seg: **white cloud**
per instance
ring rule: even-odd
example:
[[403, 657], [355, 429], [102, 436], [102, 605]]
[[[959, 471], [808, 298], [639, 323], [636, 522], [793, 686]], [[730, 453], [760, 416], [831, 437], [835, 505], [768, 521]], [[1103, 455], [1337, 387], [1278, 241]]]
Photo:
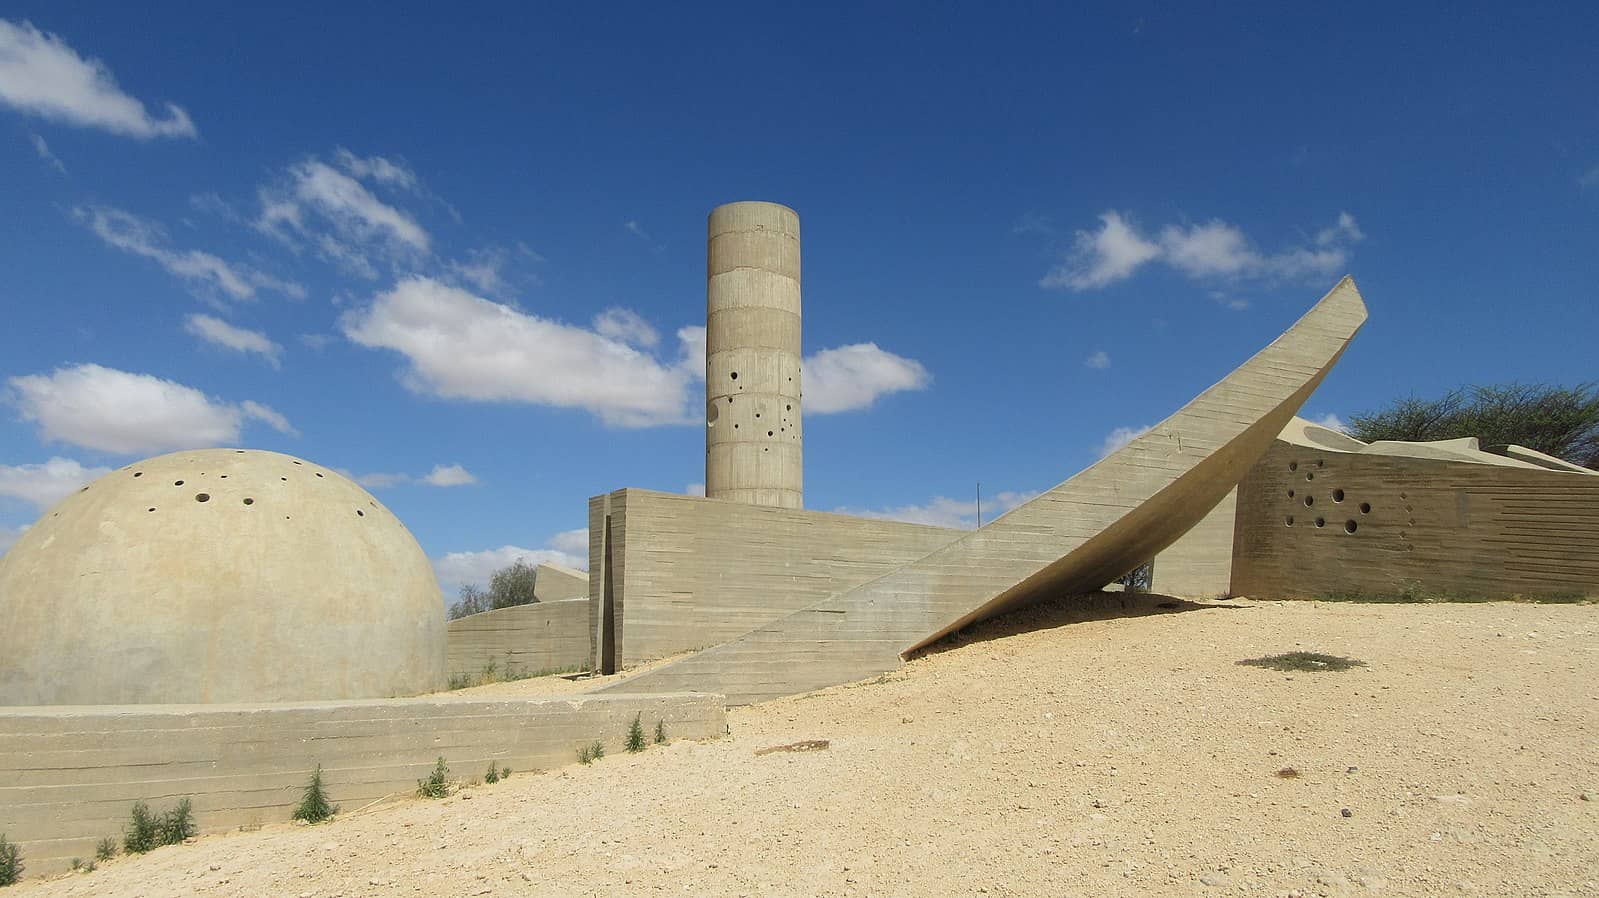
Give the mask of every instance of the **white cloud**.
[[261, 332], [236, 327], [215, 317], [201, 314], [191, 314], [185, 321], [185, 331], [209, 343], [239, 352], [260, 354], [275, 368], [280, 367], [280, 357], [283, 347], [271, 340]]
[[299, 432], [289, 423], [285, 416], [270, 407], [252, 400], [245, 400], [239, 405], [243, 415], [247, 418], [261, 421], [280, 433], [291, 436], [299, 436]]
[[1114, 210], [1100, 215], [1103, 224], [1099, 232], [1078, 232], [1076, 244], [1070, 255], [1039, 282], [1044, 287], [1083, 290], [1098, 288], [1130, 277], [1141, 267], [1156, 260], [1196, 280], [1294, 280], [1334, 274], [1346, 266], [1352, 246], [1365, 238], [1352, 215], [1341, 211], [1336, 225], [1320, 230], [1311, 245], [1291, 246], [1277, 253], [1266, 253], [1256, 248], [1240, 228], [1219, 219], [1200, 224], [1166, 225], [1154, 241], [1144, 237]]
[[98, 60], [84, 58], [54, 34], [43, 33], [26, 21], [19, 25], [0, 18], [0, 102], [22, 112], [83, 127], [90, 127], [141, 139], [157, 137], [197, 137], [197, 131], [187, 112], [176, 104], [166, 103], [164, 119], [152, 116], [141, 101], [121, 91], [108, 67]]
[[459, 464], [452, 464], [448, 465], [438, 464], [429, 473], [421, 478], [421, 482], [435, 487], [448, 487], [470, 485], [478, 482], [477, 478]]
[[61, 457], [53, 457], [44, 463], [12, 466], [0, 464], [0, 496], [7, 496], [24, 500], [43, 510], [89, 483], [109, 473], [112, 469], [104, 467], [86, 467], [74, 460]]
[[[960, 500], [939, 496], [924, 504], [875, 509], [837, 508], [834, 512], [861, 517], [890, 520], [960, 529], [973, 529], [977, 524], [978, 505], [976, 498]], [[989, 523], [1001, 515], [1039, 495], [1038, 491], [1005, 491], [982, 499], [981, 511], [983, 524]]]
[[[532, 565], [548, 562], [579, 570], [587, 570], [587, 554], [586, 545], [581, 553], [553, 548], [530, 549], [513, 545], [506, 545], [495, 549], [472, 552], [452, 552], [433, 560], [433, 567], [441, 588], [449, 596], [455, 596], [463, 585], [470, 584], [486, 587], [493, 573], [520, 560]], [[566, 536], [564, 532], [552, 539], [551, 543]]]
[[466, 282], [491, 296], [503, 297], [511, 293], [511, 287], [502, 274], [506, 261], [506, 254], [503, 250], [493, 249], [470, 250], [467, 261], [454, 261], [449, 264], [449, 269]]
[[407, 278], [366, 306], [346, 314], [340, 324], [346, 336], [361, 346], [396, 350], [408, 359], [402, 380], [414, 392], [457, 400], [520, 402], [586, 410], [611, 425], [632, 427], [687, 422], [689, 375], [682, 362], [664, 363], [651, 355], [587, 329], [543, 319], [424, 277]]
[[1130, 277], [1138, 268], [1161, 255], [1160, 247], [1144, 238], [1115, 211], [1108, 211], [1099, 216], [1103, 226], [1096, 232], [1078, 231], [1073, 250], [1065, 261], [1046, 274], [1039, 284], [1047, 288], [1063, 287], [1078, 290], [1098, 288]]
[[347, 475], [358, 484], [369, 489], [383, 489], [409, 482], [413, 479], [408, 474], [398, 473], [370, 473], [362, 475]]
[[932, 378], [919, 362], [882, 350], [874, 343], [861, 343], [820, 351], [803, 361], [803, 392], [806, 412], [821, 414], [854, 410], [871, 406], [878, 397], [896, 392], [926, 389]]
[[551, 549], [586, 558], [589, 547], [589, 533], [587, 528], [578, 528], [570, 530], [559, 532], [546, 543]]
[[1336, 414], [1329, 413], [1316, 418], [1310, 419], [1313, 424], [1341, 433], [1347, 434], [1349, 429], [1347, 424]]
[[687, 484], [684, 489], [685, 495], [704, 497], [706, 494], [706, 484], [699, 482]]
[[150, 375], [131, 373], [88, 363], [43, 374], [9, 378], [10, 401], [19, 411], [23, 420], [37, 424], [42, 440], [64, 442], [107, 452], [127, 454], [238, 443], [244, 420], [257, 418], [284, 432], [294, 432], [280, 414], [251, 400], [239, 405], [213, 399], [197, 389]]
[[1111, 361], [1107, 352], [1103, 351], [1096, 351], [1086, 358], [1084, 363], [1086, 367], [1093, 369], [1107, 369], [1111, 366]]
[[[256, 221], [257, 228], [298, 249], [302, 240], [322, 257], [357, 275], [370, 279], [378, 276], [372, 257], [409, 263], [431, 253], [431, 238], [427, 231], [409, 214], [381, 200], [354, 177], [313, 157], [290, 167], [283, 183], [258, 190], [262, 210]], [[359, 160], [350, 156], [357, 168], [370, 173], [371, 160]]]
[[284, 281], [245, 266], [233, 265], [212, 254], [195, 250], [179, 251], [168, 248], [166, 235], [159, 225], [113, 207], [92, 206], [75, 209], [75, 215], [105, 242], [115, 248], [154, 260], [170, 273], [201, 286], [218, 290], [235, 300], [253, 300], [258, 288], [269, 289], [303, 300], [307, 292], [299, 284]]
[[30, 132], [29, 138], [38, 156], [53, 168], [60, 174], [68, 174], [65, 165], [50, 149], [48, 144], [42, 136]]
[[403, 162], [399, 162], [379, 156], [360, 157], [340, 146], [335, 153], [335, 158], [340, 167], [355, 178], [404, 189], [413, 189], [417, 186], [418, 180], [414, 172]]
[[1118, 427], [1111, 431], [1104, 439], [1098, 451], [1098, 455], [1101, 459], [1107, 457], [1149, 431], [1153, 425], [1148, 425], [1140, 427]]
[[653, 347], [659, 343], [659, 335], [653, 327], [635, 312], [624, 308], [613, 307], [606, 310], [594, 319], [594, 330], [602, 336], [628, 345], [640, 347]]

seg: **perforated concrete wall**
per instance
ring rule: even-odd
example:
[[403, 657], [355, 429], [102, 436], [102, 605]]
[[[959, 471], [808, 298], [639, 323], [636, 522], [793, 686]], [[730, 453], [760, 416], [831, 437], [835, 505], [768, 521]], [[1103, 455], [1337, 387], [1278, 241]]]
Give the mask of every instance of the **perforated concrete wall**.
[[410, 797], [441, 755], [457, 779], [480, 778], [491, 760], [521, 774], [575, 763], [577, 748], [599, 739], [613, 752], [620, 751], [635, 713], [649, 730], [661, 719], [670, 738], [710, 739], [725, 732], [725, 708], [717, 695], [653, 695], [531, 700], [477, 700], [452, 697], [253, 706], [187, 706], [0, 708], [0, 831], [20, 845], [30, 876], [65, 870], [71, 857], [93, 858], [97, 839], [119, 836], [134, 801], [145, 801], [158, 811], [191, 797], [198, 829], [204, 833], [288, 821], [314, 766], [321, 764], [330, 798], [348, 812], [380, 799]]

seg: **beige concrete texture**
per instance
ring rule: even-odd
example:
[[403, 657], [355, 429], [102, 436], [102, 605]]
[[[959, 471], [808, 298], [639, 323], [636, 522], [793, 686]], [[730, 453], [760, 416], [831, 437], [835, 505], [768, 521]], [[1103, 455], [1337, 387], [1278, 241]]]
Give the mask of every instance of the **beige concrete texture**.
[[588, 596], [589, 580], [587, 573], [545, 561], [535, 566], [534, 596], [540, 602], [552, 602]]
[[730, 703], [742, 704], [855, 680], [898, 667], [903, 655], [968, 624], [1054, 596], [1091, 591], [1152, 558], [1194, 526], [1233, 489], [1322, 380], [1366, 319], [1366, 309], [1352, 280], [1346, 277], [1288, 331], [1219, 383], [1118, 452], [986, 526], [963, 535], [925, 557], [842, 594], [711, 649], [626, 680], [616, 688], [629, 691], [698, 689], [726, 694]]
[[502, 675], [530, 676], [550, 672], [563, 672], [589, 669], [590, 651], [588, 597], [551, 601], [491, 610], [449, 621], [447, 627], [447, 670], [451, 676], [481, 674], [491, 666]]
[[99, 838], [118, 839], [134, 802], [145, 801], [158, 813], [190, 797], [200, 833], [288, 821], [314, 768], [320, 763], [329, 797], [348, 814], [379, 800], [410, 796], [442, 756], [456, 780], [480, 779], [490, 762], [523, 773], [573, 764], [578, 748], [600, 740], [609, 752], [620, 752], [635, 715], [650, 733], [659, 720], [671, 739], [711, 739], [725, 733], [725, 708], [717, 695], [659, 695], [550, 699], [464, 699], [447, 697], [248, 706], [188, 706], [0, 708], [0, 831], [19, 844], [31, 875], [65, 870], [71, 858], [92, 858]]
[[772, 202], [736, 202], [717, 207], [708, 218], [706, 370], [706, 496], [757, 505], [799, 508], [803, 503], [801, 388], [801, 284], [799, 216], [790, 208]]
[[1237, 493], [1236, 488], [1191, 529], [1154, 559], [1151, 591], [1163, 595], [1190, 598], [1213, 598], [1231, 595], [1232, 557]]
[[[862, 584], [924, 556], [958, 537], [962, 531], [923, 525], [777, 507], [767, 507], [637, 489], [623, 489], [591, 502], [590, 533], [604, 533], [607, 514], [611, 523], [610, 598], [619, 666], [626, 667], [723, 642]], [[602, 541], [589, 561], [595, 575], [590, 596], [596, 627], [606, 605], [605, 578], [607, 564]], [[604, 638], [601, 627], [594, 643]]]
[[1314, 597], [1357, 594], [1480, 597], [1599, 595], [1599, 479], [1587, 470], [1565, 471], [1524, 451], [1521, 459], [1479, 451], [1474, 439], [1429, 443], [1358, 443], [1340, 452], [1290, 426], [1239, 486], [1232, 587], [1238, 594], [1264, 598]]
[[306, 460], [271, 452], [230, 449], [205, 449], [168, 454], [117, 469], [49, 510], [0, 560], [0, 705], [186, 703], [392, 697], [435, 691], [445, 684], [444, 602], [428, 559], [402, 523], [365, 490], [334, 471]]

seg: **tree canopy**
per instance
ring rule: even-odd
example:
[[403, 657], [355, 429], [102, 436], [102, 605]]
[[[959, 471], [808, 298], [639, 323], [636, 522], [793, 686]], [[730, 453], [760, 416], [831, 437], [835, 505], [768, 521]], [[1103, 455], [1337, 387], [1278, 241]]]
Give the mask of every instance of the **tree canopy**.
[[487, 591], [474, 584], [465, 584], [460, 589], [458, 601], [449, 608], [449, 619], [455, 619], [484, 611], [534, 603], [538, 601], [535, 595], [535, 567], [523, 559], [518, 559], [512, 564], [493, 573]]
[[1367, 443], [1382, 440], [1429, 441], [1477, 436], [1484, 449], [1514, 443], [1587, 467], [1599, 469], [1599, 387], [1591, 383], [1569, 387], [1516, 384], [1462, 387], [1435, 399], [1402, 398], [1377, 411], [1352, 417], [1347, 428], [1350, 435]]

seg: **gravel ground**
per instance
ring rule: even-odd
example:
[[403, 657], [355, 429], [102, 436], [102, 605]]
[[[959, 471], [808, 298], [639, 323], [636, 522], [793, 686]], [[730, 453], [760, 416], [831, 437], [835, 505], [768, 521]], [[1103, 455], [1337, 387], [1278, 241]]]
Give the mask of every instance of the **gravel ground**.
[[[1383, 605], [1235, 602], [1083, 621], [1055, 608], [988, 625], [884, 678], [730, 712], [731, 735], [711, 743], [681, 743], [467, 790], [442, 801], [407, 800], [315, 827], [283, 826], [219, 836], [8, 890], [7, 895], [207, 896], [746, 895], [1599, 895], [1599, 607], [1591, 605]], [[1355, 657], [1368, 665], [1347, 672], [1281, 673], [1235, 664], [1242, 659], [1298, 649]], [[802, 740], [829, 740], [822, 750], [758, 752]]]

